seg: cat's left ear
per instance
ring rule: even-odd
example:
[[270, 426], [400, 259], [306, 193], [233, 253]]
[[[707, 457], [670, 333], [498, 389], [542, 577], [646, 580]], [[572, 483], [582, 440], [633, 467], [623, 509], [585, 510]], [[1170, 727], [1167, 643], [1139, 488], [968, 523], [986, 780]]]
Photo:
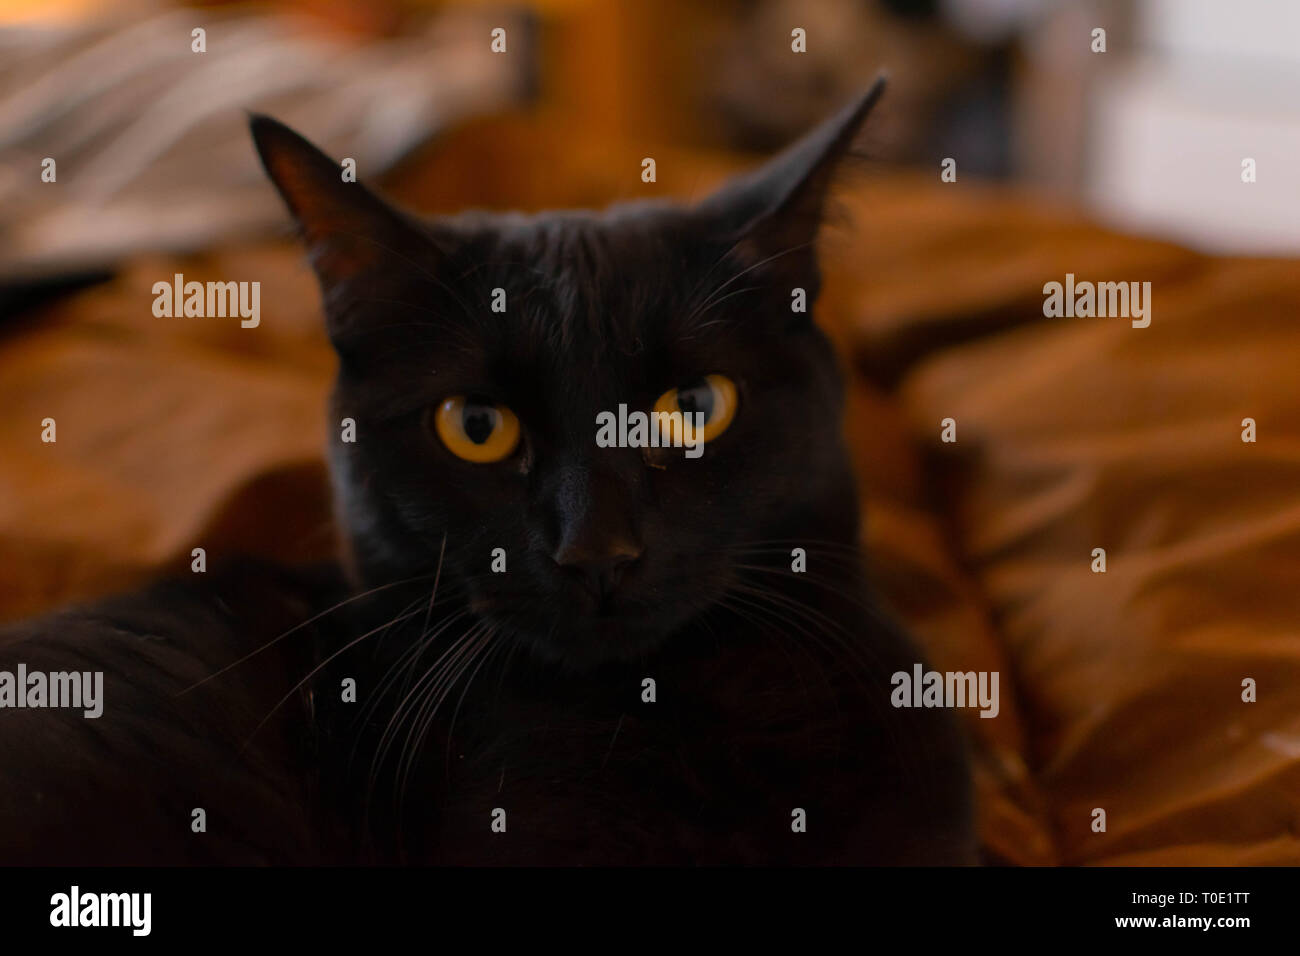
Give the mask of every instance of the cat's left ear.
[[406, 255], [433, 244], [429, 234], [405, 214], [393, 208], [352, 177], [344, 180], [344, 168], [299, 134], [271, 117], [253, 114], [249, 119], [250, 131], [263, 165], [298, 225], [324, 295], [331, 339], [341, 348], [357, 331], [358, 319], [348, 300], [364, 293], [376, 293], [385, 276], [399, 271], [406, 261], [394, 258], [401, 249]]
[[731, 181], [697, 207], [697, 212], [722, 240], [735, 246], [737, 256], [758, 264], [769, 273], [819, 285], [815, 241], [825, 213], [826, 200], [837, 173], [849, 155], [866, 118], [885, 90], [886, 78], [882, 73], [868, 91], [757, 170]]

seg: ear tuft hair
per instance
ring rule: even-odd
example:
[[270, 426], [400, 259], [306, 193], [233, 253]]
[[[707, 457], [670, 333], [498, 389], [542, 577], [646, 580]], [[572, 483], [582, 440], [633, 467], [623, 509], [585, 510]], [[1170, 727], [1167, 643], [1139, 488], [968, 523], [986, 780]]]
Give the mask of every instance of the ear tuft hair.
[[733, 180], [699, 204], [696, 212], [712, 223], [722, 240], [736, 243], [739, 254], [755, 261], [769, 260], [775, 270], [809, 273], [814, 286], [817, 272], [814, 243], [826, 213], [827, 199], [839, 171], [853, 154], [853, 146], [869, 113], [883, 94], [888, 79], [882, 72], [866, 92], [757, 170]]
[[263, 166], [298, 225], [313, 265], [326, 291], [375, 266], [394, 237], [410, 238], [419, 234], [419, 228], [402, 213], [394, 209], [359, 182], [343, 181], [343, 167], [306, 139], [281, 122], [261, 114], [250, 114], [249, 129]]
[[344, 181], [342, 167], [305, 138], [281, 122], [264, 115], [250, 113], [249, 128], [261, 162], [297, 224], [323, 293], [331, 338], [341, 351], [359, 331], [351, 320], [351, 299], [375, 293], [389, 277], [409, 271], [411, 257], [429, 250], [432, 256], [437, 253], [426, 229], [379, 198], [359, 182]]

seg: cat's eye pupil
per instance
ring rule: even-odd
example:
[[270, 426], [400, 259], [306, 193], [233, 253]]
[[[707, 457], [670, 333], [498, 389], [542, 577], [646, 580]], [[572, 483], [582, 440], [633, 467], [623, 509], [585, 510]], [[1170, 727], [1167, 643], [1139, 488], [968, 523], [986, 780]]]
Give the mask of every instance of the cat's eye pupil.
[[681, 411], [688, 414], [698, 412], [703, 414], [703, 419], [706, 423], [711, 420], [714, 406], [714, 396], [713, 391], [707, 381], [702, 379], [678, 390], [678, 405]]
[[496, 418], [494, 410], [491, 406], [478, 403], [466, 403], [462, 417], [462, 425], [466, 436], [473, 442], [480, 445], [487, 441], [495, 428]]

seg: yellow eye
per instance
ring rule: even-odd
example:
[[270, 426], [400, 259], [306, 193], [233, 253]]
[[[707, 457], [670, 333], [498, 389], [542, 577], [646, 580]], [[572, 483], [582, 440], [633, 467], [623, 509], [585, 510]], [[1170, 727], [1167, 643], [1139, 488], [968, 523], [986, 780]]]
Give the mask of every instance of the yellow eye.
[[510, 455], [518, 445], [520, 434], [519, 422], [513, 412], [505, 406], [457, 395], [445, 399], [434, 414], [436, 430], [443, 444], [454, 454], [467, 461], [478, 463], [488, 463], [500, 461]]
[[654, 412], [669, 414], [676, 412], [702, 414], [704, 423], [702, 433], [698, 438], [707, 442], [719, 436], [729, 427], [737, 408], [737, 392], [735, 384], [728, 378], [719, 374], [711, 374], [685, 386], [665, 392], [655, 403]]

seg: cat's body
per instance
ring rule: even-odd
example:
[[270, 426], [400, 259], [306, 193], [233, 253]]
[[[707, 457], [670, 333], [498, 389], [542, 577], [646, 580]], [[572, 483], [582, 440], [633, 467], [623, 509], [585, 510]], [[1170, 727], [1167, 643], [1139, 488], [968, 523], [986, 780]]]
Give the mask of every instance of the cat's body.
[[[963, 745], [946, 713], [889, 708], [888, 672], [910, 669], [916, 651], [900, 633], [880, 622], [862, 670], [848, 666], [828, 621], [858, 624], [862, 610], [843, 600], [820, 601], [808, 583], [801, 614], [785, 617], [775, 596], [767, 614], [718, 612], [642, 664], [612, 664], [578, 676], [504, 652], [486, 662], [472, 682], [453, 685], [421, 744], [411, 776], [399, 781], [400, 762], [412, 754], [409, 718], [376, 768], [376, 746], [407, 690], [396, 680], [372, 714], [342, 700], [342, 679], [356, 679], [363, 703], [425, 626], [422, 614], [385, 632], [380, 649], [342, 653], [295, 693], [293, 686], [351, 640], [387, 623], [405, 604], [361, 600], [300, 626], [332, 607], [337, 581], [330, 573], [299, 574], [243, 561], [206, 579], [162, 584], [139, 594], [9, 629], [0, 656], [35, 669], [105, 670], [105, 714], [89, 721], [78, 711], [9, 711], [0, 744], [7, 785], [0, 794], [4, 863], [223, 863], [432, 862], [455, 864], [536, 863], [932, 863], [973, 861]], [[421, 657], [427, 666], [456, 642], [446, 632]], [[205, 810], [207, 832], [192, 832], [194, 808]], [[287, 632], [278, 643], [230, 670], [225, 668]], [[806, 813], [806, 833], [792, 829], [796, 808]], [[505, 833], [491, 829], [496, 809], [505, 810]], [[647, 701], [646, 677], [654, 681], [654, 701]], [[822, 649], [807, 635], [832, 637]]]
[[[473, 215], [423, 225], [392, 211], [289, 130], [263, 118], [252, 125], [263, 160], [300, 224], [321, 282], [340, 369], [331, 409], [356, 437], [333, 442], [332, 461], [341, 527], [349, 546], [346, 573], [233, 570], [226, 577], [137, 596], [128, 626], [88, 618], [60, 637], [58, 623], [30, 625], [21, 649], [54, 665], [93, 646], [110, 646], [104, 725], [58, 719], [74, 753], [96, 748], [102, 786], [112, 787], [111, 759], [148, 765], [136, 788], [170, 790], [142, 827], [182, 827], [155, 855], [184, 859], [195, 841], [218, 841], [216, 820], [237, 821], [239, 853], [268, 860], [478, 863], [930, 863], [974, 861], [968, 774], [961, 736], [949, 712], [890, 707], [891, 675], [921, 661], [916, 648], [869, 600], [857, 548], [856, 494], [841, 436], [841, 389], [830, 346], [795, 300], [815, 301], [820, 281], [812, 246], [832, 172], [879, 89], [759, 173], [738, 181], [692, 210], [651, 204], [531, 217]], [[611, 447], [596, 440], [596, 422], [619, 407], [697, 410], [704, 453], [692, 459], [680, 448]], [[204, 806], [195, 774], [210, 781], [209, 833], [191, 834], [176, 808]], [[167, 714], [182, 731], [149, 759], [148, 713]], [[224, 617], [218, 590], [273, 590]], [[22, 745], [2, 744], [19, 765], [58, 782]], [[131, 641], [133, 630], [161, 630], [171, 643]], [[132, 724], [112, 745], [101, 739], [114, 720]], [[171, 602], [160, 627], [148, 602]], [[223, 859], [207, 845], [195, 859]]]
[[[312, 630], [306, 627], [251, 659], [250, 665], [204, 680], [310, 618], [315, 607], [342, 588], [341, 576], [327, 572], [298, 573], [244, 560], [226, 569], [157, 584], [142, 591], [7, 627], [0, 634], [0, 670], [42, 672], [103, 672], [103, 713], [88, 719], [79, 708], [9, 709], [0, 712], [0, 864], [30, 865], [184, 863], [251, 864], [313, 860], [330, 836], [310, 810], [315, 732], [299, 695], [293, 695], [254, 736], [254, 729], [294, 681], [311, 670], [316, 652]], [[195, 832], [194, 809], [204, 810], [206, 832]]]
[[[791, 575], [787, 554], [767, 552], [769, 591], [706, 614], [641, 661], [611, 662], [578, 674], [528, 657], [487, 657], [470, 683], [453, 686], [421, 747], [418, 771], [402, 781], [394, 752], [369, 803], [380, 857], [460, 863], [933, 863], [973, 861], [963, 744], [948, 712], [892, 709], [889, 676], [919, 660], [914, 646], [889, 622], [866, 611], [853, 575], [832, 549], [810, 548], [811, 557], [844, 569], [801, 579]], [[388, 726], [393, 711], [385, 706], [373, 721], [345, 792], [360, 795], [373, 762], [373, 744]], [[386, 639], [396, 656], [418, 635], [397, 628]], [[492, 813], [505, 811], [506, 833], [492, 831]], [[444, 639], [424, 656], [432, 662], [452, 643]], [[869, 619], [871, 646], [857, 641]], [[402, 845], [383, 842], [401, 827]], [[352, 726], [335, 705], [339, 726]], [[793, 826], [802, 810], [808, 827]]]

